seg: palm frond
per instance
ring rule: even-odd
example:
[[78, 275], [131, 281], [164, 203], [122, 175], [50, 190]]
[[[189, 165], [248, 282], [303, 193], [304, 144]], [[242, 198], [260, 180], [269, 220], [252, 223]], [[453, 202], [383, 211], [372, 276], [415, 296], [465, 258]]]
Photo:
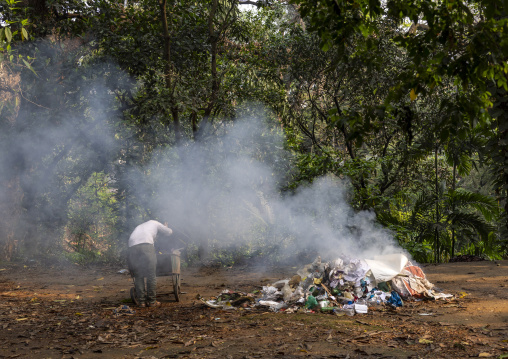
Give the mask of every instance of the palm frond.
[[498, 206], [496, 201], [493, 197], [474, 192], [468, 191], [463, 189], [459, 189], [454, 191], [450, 189], [447, 194], [447, 204], [449, 208], [455, 208], [459, 210], [459, 211], [468, 208], [473, 208], [477, 210], [484, 216], [487, 221], [491, 221], [499, 212]]
[[458, 173], [460, 176], [464, 176], [469, 175], [472, 169], [472, 164], [471, 157], [468, 153], [463, 153], [459, 156], [459, 160], [457, 164], [457, 169]]
[[485, 219], [477, 213], [464, 213], [459, 212], [450, 214], [449, 218], [453, 224], [454, 227], [459, 230], [464, 229], [468, 229], [478, 233], [482, 238], [487, 238], [490, 232], [491, 232], [495, 229], [492, 225], [485, 221]]
[[435, 197], [432, 195], [423, 191], [418, 194], [418, 195], [413, 207], [409, 221], [413, 225], [419, 222], [426, 222], [426, 220], [429, 216], [429, 210], [431, 210], [435, 202]]

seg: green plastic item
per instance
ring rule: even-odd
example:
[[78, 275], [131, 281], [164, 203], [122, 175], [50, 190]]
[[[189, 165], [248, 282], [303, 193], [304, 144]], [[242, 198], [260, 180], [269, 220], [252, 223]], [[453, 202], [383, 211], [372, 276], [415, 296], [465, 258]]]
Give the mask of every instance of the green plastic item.
[[322, 307], [321, 310], [323, 312], [330, 312], [334, 310], [336, 308], [332, 307]]
[[319, 305], [315, 297], [311, 295], [307, 298], [305, 305], [307, 309], [311, 309]]

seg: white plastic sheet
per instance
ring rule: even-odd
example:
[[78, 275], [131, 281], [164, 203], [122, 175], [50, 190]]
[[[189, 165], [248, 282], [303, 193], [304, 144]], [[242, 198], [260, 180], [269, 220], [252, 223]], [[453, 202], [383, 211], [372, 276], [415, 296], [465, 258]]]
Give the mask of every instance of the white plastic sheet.
[[372, 259], [365, 259], [365, 261], [369, 266], [371, 271], [374, 278], [377, 283], [389, 281], [399, 274], [400, 274], [403, 269], [409, 260], [405, 255], [401, 254], [392, 254], [388, 255], [376, 256]]

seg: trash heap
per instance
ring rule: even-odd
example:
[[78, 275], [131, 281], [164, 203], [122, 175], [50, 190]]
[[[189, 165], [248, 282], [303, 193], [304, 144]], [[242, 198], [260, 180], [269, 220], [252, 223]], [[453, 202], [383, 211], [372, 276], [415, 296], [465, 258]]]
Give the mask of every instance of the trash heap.
[[205, 304], [213, 308], [230, 309], [241, 307], [265, 306], [273, 311], [298, 312], [311, 312], [320, 311], [351, 315], [358, 313], [367, 313], [371, 306], [384, 306], [399, 307], [403, 306], [403, 300], [414, 299], [445, 299], [453, 296], [448, 294], [439, 293], [434, 290], [434, 285], [429, 282], [421, 268], [409, 261], [407, 257], [402, 254], [380, 256], [363, 260], [344, 257], [328, 262], [323, 263], [319, 257], [312, 263], [302, 268], [290, 279], [280, 280], [268, 286], [263, 286], [259, 296], [225, 290], [214, 300], [204, 301]]

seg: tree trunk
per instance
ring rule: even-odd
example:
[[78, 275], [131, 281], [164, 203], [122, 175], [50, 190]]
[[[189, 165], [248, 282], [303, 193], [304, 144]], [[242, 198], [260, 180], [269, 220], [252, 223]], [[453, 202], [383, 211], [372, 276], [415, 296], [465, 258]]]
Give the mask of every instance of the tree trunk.
[[[454, 228], [455, 222], [456, 221], [452, 220], [452, 236], [451, 251], [450, 255], [452, 259], [454, 257], [455, 239], [455, 226]], [[453, 169], [453, 173], [452, 188], [453, 192], [455, 192], [456, 186], [456, 172], [457, 166], [455, 158], [454, 157]], [[452, 204], [452, 214], [456, 213], [455, 212], [455, 201], [453, 201]]]
[[[163, 28], [164, 48], [163, 58], [165, 63], [164, 68], [165, 86], [168, 91], [169, 97], [170, 109], [175, 137], [176, 142], [180, 142], [181, 138], [181, 129], [179, 117], [179, 110], [174, 97], [174, 91], [172, 78], [171, 55], [171, 40], [167, 16], [167, 0], [159, 0], [161, 23]], [[169, 118], [169, 114], [164, 109], [164, 116]]]
[[217, 94], [219, 87], [217, 71], [217, 46], [219, 38], [219, 34], [215, 30], [213, 21], [218, 8], [218, 0], [213, 0], [211, 6], [208, 21], [208, 36], [211, 48], [210, 54], [211, 58], [210, 67], [212, 83], [211, 84], [211, 91], [210, 96], [207, 107], [205, 109], [204, 116], [205, 120], [208, 120], [212, 112], [216, 102]]
[[435, 153], [435, 191], [436, 195], [435, 212], [435, 262], [440, 264], [440, 242], [438, 226], [439, 224], [439, 193], [438, 170], [438, 147], [436, 144]]

